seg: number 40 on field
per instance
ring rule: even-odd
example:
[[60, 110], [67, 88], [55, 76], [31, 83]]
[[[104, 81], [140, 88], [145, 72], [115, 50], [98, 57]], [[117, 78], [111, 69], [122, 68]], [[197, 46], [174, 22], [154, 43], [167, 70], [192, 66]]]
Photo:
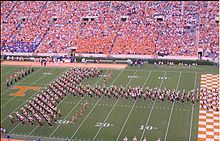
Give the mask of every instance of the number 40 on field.
[[141, 125], [140, 130], [145, 130], [143, 129], [150, 130], [154, 130], [159, 128], [148, 125], [146, 127], [143, 125]]

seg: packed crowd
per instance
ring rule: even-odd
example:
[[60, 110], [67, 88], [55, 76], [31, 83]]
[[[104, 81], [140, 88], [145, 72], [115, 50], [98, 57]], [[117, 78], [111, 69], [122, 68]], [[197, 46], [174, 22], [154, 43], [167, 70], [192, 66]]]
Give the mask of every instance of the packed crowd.
[[[157, 52], [163, 53], [167, 55], [196, 55], [198, 47], [203, 49], [207, 55], [214, 54], [218, 56], [219, 43], [218, 26], [216, 19], [218, 16], [218, 7], [219, 5], [217, 1], [146, 1], [133, 2], [131, 1], [126, 2], [122, 1], [103, 1], [97, 2], [65, 1], [3, 1], [1, 4], [1, 23], [2, 27], [1, 42], [1, 47], [2, 51], [17, 52], [58, 52], [63, 53], [68, 52], [69, 46], [77, 46], [77, 52], [82, 53], [129, 54], [141, 54], [152, 55]], [[86, 21], [82, 20], [87, 16], [91, 16], [95, 19]], [[124, 20], [121, 19], [121, 16], [125, 16]]]
[[[65, 80], [69, 82], [70, 82], [71, 86], [79, 84], [85, 79], [90, 77], [94, 77], [101, 73], [101, 69], [89, 68], [72, 68], [61, 76], [51, 84], [48, 86], [38, 94], [31, 100], [30, 100], [28, 104], [24, 105], [24, 107], [20, 108], [21, 112], [21, 115], [18, 111], [15, 113], [17, 120], [23, 124], [27, 123], [31, 123], [33, 126], [36, 120], [41, 127], [45, 121], [49, 126], [52, 126], [53, 122], [54, 122], [58, 121], [56, 120], [61, 117], [61, 113], [59, 109], [57, 107], [60, 102], [68, 95], [67, 91], [69, 91], [69, 85], [65, 85], [62, 81]], [[15, 119], [12, 115], [8, 115], [12, 123], [15, 123]]]

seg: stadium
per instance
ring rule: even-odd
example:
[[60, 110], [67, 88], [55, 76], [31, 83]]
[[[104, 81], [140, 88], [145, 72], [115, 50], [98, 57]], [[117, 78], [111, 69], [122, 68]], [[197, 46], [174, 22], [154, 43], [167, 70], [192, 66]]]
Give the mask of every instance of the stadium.
[[219, 1], [1, 1], [1, 141], [8, 141], [216, 141], [220, 141], [219, 128]]

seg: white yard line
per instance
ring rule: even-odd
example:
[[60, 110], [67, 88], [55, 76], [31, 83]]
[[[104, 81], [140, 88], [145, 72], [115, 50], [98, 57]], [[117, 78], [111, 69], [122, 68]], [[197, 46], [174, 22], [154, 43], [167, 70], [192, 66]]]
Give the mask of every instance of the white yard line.
[[[36, 92], [31, 95], [33, 96], [31, 96], [25, 101], [20, 105], [12, 112], [9, 114], [12, 114], [22, 106], [33, 97], [35, 96], [35, 94], [39, 91], [36, 91]], [[50, 83], [57, 78], [62, 75], [62, 73], [56, 77], [49, 82], [48, 85]], [[2, 121], [1, 119], [1, 123], [7, 119], [8, 117], [7, 115]], [[55, 67], [54, 69], [56, 69]], [[52, 70], [53, 70], [53, 69], [52, 68]]]
[[[146, 122], [144, 127], [145, 127], [143, 131], [141, 136], [140, 141], [142, 141], [144, 134], [146, 130], [146, 126], [148, 125], [152, 112], [154, 108], [155, 102], [157, 100], [154, 101], [149, 114]], [[161, 88], [164, 80], [163, 78], [160, 84], [159, 89]], [[167, 72], [165, 72], [163, 77], [165, 77]]]
[[[100, 100], [102, 99], [103, 95], [101, 97], [95, 104], [91, 110], [82, 122], [74, 133], [71, 137], [72, 140], [73, 138], [82, 126], [91, 113], [94, 109]], [[124, 70], [123, 68], [121, 71], [117, 76], [112, 82], [110, 85], [111, 85], [117, 80], [120, 75]]]
[[[65, 121], [68, 117], [73, 111], [80, 103], [85, 97], [85, 96], [82, 98], [81, 99], [72, 109], [67, 116], [66, 115], [64, 119]], [[51, 133], [49, 137], [51, 137], [57, 130], [61, 125], [61, 124], [57, 126], [55, 130]], [[94, 87], [102, 78], [101, 76], [96, 83], [95, 82]], [[106, 74], [108, 71], [105, 73]]]
[[[189, 141], [191, 141], [191, 134], [192, 130], [193, 116], [194, 108], [194, 104], [192, 104], [192, 108], [191, 117], [190, 130], [189, 137]], [[194, 91], [196, 91], [196, 87], [197, 75], [197, 71], [195, 74], [195, 80], [194, 87]]]
[[[12, 97], [12, 98], [2, 105], [1, 104], [1, 108], [2, 108], [8, 103], [15, 98], [17, 97], [15, 96]], [[32, 83], [31, 83], [30, 87], [31, 86], [33, 85], [44, 77], [46, 76], [44, 75]], [[52, 71], [51, 69], [49, 72]], [[28, 77], [31, 76], [30, 74]], [[8, 90], [10, 90], [9, 88]]]
[[[131, 109], [122, 127], [116, 140], [117, 141], [119, 140], [119, 136], [120, 137], [123, 130], [132, 112], [134, 107], [136, 104], [137, 100], [136, 100]], [[146, 84], [152, 72], [152, 70], [148, 75], [148, 76], [145, 81], [142, 87], [143, 89]]]
[[192, 106], [191, 119], [190, 128], [189, 141], [191, 141], [191, 137], [192, 127], [193, 117], [194, 105], [193, 103]]
[[[112, 112], [115, 106], [119, 100], [120, 99], [119, 97], [112, 107], [110, 111], [105, 119], [102, 123], [105, 123]], [[94, 137], [93, 140], [94, 141], [97, 136], [101, 130], [103, 126], [101, 126]], [[130, 79], [125, 88], [129, 85], [132, 80], [133, 79]], [[134, 76], [137, 72], [136, 70], [135, 73], [133, 74]], [[133, 106], [134, 106], [134, 105], [133, 104]]]
[[122, 127], [120, 132], [119, 133], [118, 137], [117, 137], [116, 141], [118, 141], [120, 136], [121, 136], [121, 134], [129, 118], [133, 110], [133, 108], [134, 108], [137, 101], [138, 100], [136, 100], [133, 105], [124, 123]]
[[[166, 141], [169, 129], [171, 119], [173, 111], [173, 110], [175, 104], [175, 100], [172, 105], [171, 112], [169, 118], [167, 127], [164, 141]], [[176, 90], [176, 92], [179, 86], [181, 76], [182, 72], [180, 72], [180, 73], [177, 85]]]
[[[115, 102], [107, 116], [103, 122], [104, 123], [105, 123], [107, 119], [113, 110], [119, 99], [119, 97], [116, 102]], [[93, 141], [94, 141], [100, 131], [102, 127], [100, 127], [95, 136], [93, 139]]]
[[[31, 74], [28, 75], [28, 76], [22, 79], [22, 77], [20, 81], [19, 79], [19, 82], [16, 83], [16, 85], [19, 84], [24, 80], [30, 77], [31, 76], [33, 75]], [[2, 93], [1, 96], [5, 95], [3, 94], [7, 94], [7, 93], [10, 89], [8, 89]], [[36, 70], [34, 73], [37, 72], [43, 68], [39, 68], [41, 69]], [[8, 87], [10, 88], [12, 86]]]

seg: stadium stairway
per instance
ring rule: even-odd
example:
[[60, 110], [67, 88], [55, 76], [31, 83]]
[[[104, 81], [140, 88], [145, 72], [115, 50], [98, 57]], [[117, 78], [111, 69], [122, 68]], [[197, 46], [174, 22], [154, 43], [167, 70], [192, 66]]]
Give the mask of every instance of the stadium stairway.
[[48, 33], [49, 29], [50, 31], [51, 23], [47, 23], [49, 24], [49, 26], [43, 36], [40, 40], [36, 45], [36, 48], [40, 45], [43, 40]]
[[19, 1], [16, 2], [15, 2], [14, 6], [13, 6], [9, 12], [9, 13], [5, 18], [6, 21], [11, 14], [13, 10]]
[[21, 31], [22, 27], [21, 28], [21, 23], [20, 21], [17, 25], [16, 29], [18, 29], [12, 34], [11, 34], [9, 38], [13, 40], [14, 38], [15, 40], [15, 38], [20, 31]]
[[110, 49], [109, 50], [109, 55], [112, 51], [112, 49], [113, 49], [118, 36], [119, 36], [118, 32], [116, 32], [116, 34], [112, 42], [112, 45]]
[[36, 18], [36, 23], [38, 23], [38, 20], [42, 13], [44, 9], [46, 9], [48, 2], [47, 0], [44, 5], [40, 11], [38, 16]]

